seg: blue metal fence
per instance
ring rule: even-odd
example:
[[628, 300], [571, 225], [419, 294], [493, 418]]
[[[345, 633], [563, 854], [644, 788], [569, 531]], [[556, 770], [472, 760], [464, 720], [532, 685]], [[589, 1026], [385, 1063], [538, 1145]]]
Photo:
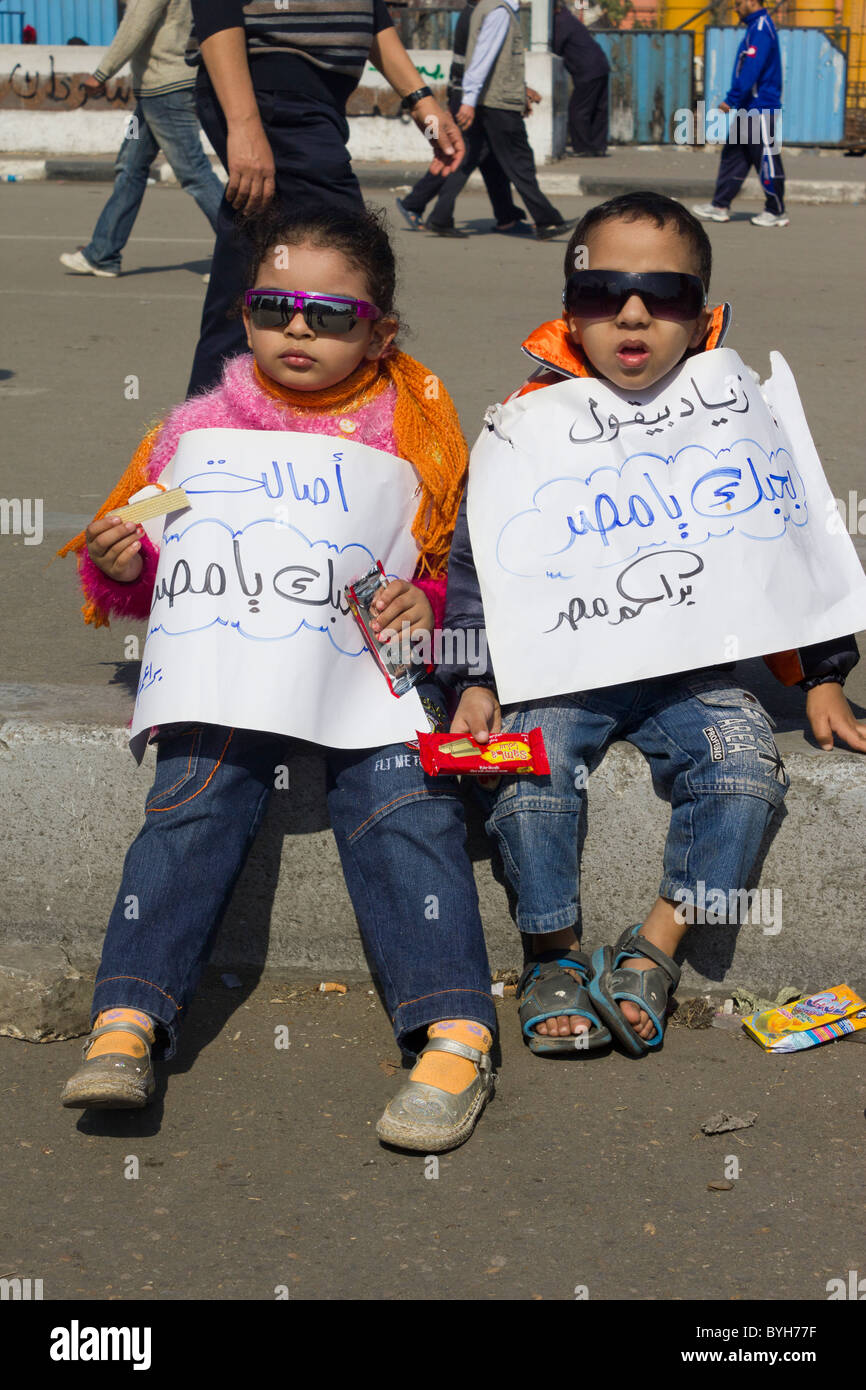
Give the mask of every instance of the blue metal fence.
[[83, 39], [89, 45], [104, 46], [111, 42], [118, 25], [118, 0], [12, 0], [0, 0], [0, 42], [20, 43], [22, 26], [31, 24], [36, 30], [38, 44], [63, 45], [73, 36]]
[[13, 10], [0, 8], [0, 43], [10, 43], [17, 44], [21, 42], [21, 32], [25, 22], [24, 11], [19, 9]]
[[[783, 71], [782, 117], [782, 141], [789, 144], [819, 144], [840, 142], [844, 135], [847, 61], [841, 45], [830, 39], [822, 28], [778, 28]], [[704, 83], [707, 110], [717, 106], [730, 86], [736, 52], [743, 34], [742, 27], [708, 27], [705, 32], [705, 60]]]
[[610, 137], [613, 141], [639, 143], [673, 143], [674, 113], [679, 109], [692, 107], [694, 90], [693, 73], [694, 35], [684, 31], [600, 31], [593, 29], [592, 34], [604, 50], [610, 63]]

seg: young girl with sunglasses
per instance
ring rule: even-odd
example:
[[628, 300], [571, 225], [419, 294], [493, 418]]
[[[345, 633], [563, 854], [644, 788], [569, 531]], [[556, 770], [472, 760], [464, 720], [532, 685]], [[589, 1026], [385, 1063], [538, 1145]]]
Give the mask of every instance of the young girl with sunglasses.
[[[415, 576], [391, 582], [378, 600], [379, 639], [407, 621], [412, 631], [432, 630], [444, 606], [444, 574], [468, 455], [448, 392], [420, 363], [395, 348], [395, 259], [380, 217], [369, 213], [260, 218], [243, 316], [251, 353], [228, 359], [218, 388], [180, 404], [144, 438], [124, 476], [89, 527], [59, 553], [78, 552], [86, 622], [106, 625], [110, 614], [147, 619], [159, 555], [140, 526], [119, 520], [114, 511], [164, 470], [184, 432], [204, 428], [302, 431], [351, 439], [410, 461], [420, 479], [420, 503], [411, 529], [420, 553]], [[416, 754], [399, 747], [323, 751], [327, 759], [329, 814], [364, 943], [381, 983], [397, 1039], [410, 1056], [427, 1044], [411, 1076], [385, 1110], [376, 1132], [387, 1142], [428, 1151], [449, 1148], [468, 1137], [492, 1089], [490, 1051], [495, 1020], [486, 952], [456, 779], [427, 779]], [[178, 724], [152, 731], [158, 757], [143, 828], [128, 852], [98, 974], [84, 1061], [67, 1083], [61, 1100], [71, 1107], [141, 1107], [155, 1091], [151, 1057], [169, 1058], [222, 917], [268, 802], [275, 766], [286, 760], [286, 738], [250, 729]], [[417, 687], [432, 723], [445, 728], [445, 706], [439, 686], [427, 679]], [[139, 901], [139, 919], [128, 922], [123, 908], [133, 893]], [[439, 912], [430, 921], [431, 894]]]

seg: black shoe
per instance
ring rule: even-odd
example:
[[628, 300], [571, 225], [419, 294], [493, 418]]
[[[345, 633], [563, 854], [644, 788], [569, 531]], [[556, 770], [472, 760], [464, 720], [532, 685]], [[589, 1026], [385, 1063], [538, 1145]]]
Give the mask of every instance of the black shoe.
[[426, 225], [427, 230], [438, 236], [452, 238], [467, 239], [469, 234], [460, 230], [453, 226], [438, 226], [429, 221]]
[[576, 224], [577, 219], [570, 219], [547, 225], [536, 225], [536, 237], [540, 240], [549, 240], [563, 233], [572, 229]]

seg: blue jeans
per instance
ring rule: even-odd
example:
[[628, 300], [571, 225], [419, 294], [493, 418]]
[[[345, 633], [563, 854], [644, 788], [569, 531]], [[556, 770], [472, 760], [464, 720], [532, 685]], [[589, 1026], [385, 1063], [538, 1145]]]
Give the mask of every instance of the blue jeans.
[[579, 887], [581, 852], [586, 829], [586, 781], [614, 740], [629, 741], [649, 758], [655, 790], [670, 801], [672, 809], [659, 896], [673, 900], [681, 888], [698, 895], [697, 883], [727, 892], [745, 887], [770, 819], [781, 806], [789, 782], [772, 733], [772, 722], [757, 700], [730, 675], [702, 671], [617, 686], [510, 707], [503, 714], [503, 731], [510, 732], [541, 726], [551, 768], [550, 778], [506, 778], [496, 794], [486, 829], [498, 839], [508, 877], [518, 897], [518, 927], [525, 933], [547, 933], [573, 926], [581, 936]]
[[[146, 803], [145, 824], [126, 855], [121, 885], [109, 923], [93, 1001], [93, 1018], [102, 1008], [127, 1007], [144, 1010], [163, 1025], [154, 1055], [173, 1056], [177, 1033], [212, 948], [217, 929], [263, 816], [275, 781], [275, 769], [288, 762], [294, 742], [272, 734], [208, 725], [176, 724], [158, 732], [156, 778]], [[472, 869], [465, 847], [464, 810], [456, 778], [428, 778], [421, 769], [418, 752], [400, 744], [374, 750], [327, 750], [329, 812], [348, 887], [368, 955], [379, 979], [398, 1041], [409, 1052], [414, 1031], [443, 1018], [464, 1017], [496, 1029], [488, 963]], [[445, 718], [439, 689], [428, 683], [418, 688]]]
[[224, 190], [201, 146], [199, 121], [196, 113], [194, 92], [192, 88], [158, 96], [140, 98], [116, 159], [114, 189], [99, 217], [91, 241], [84, 249], [85, 258], [99, 269], [120, 270], [122, 251], [129, 237], [146, 189], [149, 171], [161, 147], [182, 188], [193, 196], [215, 230]]

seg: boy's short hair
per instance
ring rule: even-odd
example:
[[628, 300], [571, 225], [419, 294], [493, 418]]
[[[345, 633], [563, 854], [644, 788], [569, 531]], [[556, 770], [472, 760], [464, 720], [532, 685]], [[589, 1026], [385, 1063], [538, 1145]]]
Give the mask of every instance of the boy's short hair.
[[659, 229], [673, 224], [680, 235], [688, 241], [694, 254], [697, 271], [707, 293], [709, 288], [712, 264], [712, 250], [710, 241], [702, 224], [679, 202], [662, 194], [651, 192], [633, 192], [616, 197], [592, 208], [582, 217], [570, 239], [566, 252], [564, 269], [566, 281], [576, 268], [574, 257], [576, 248], [585, 245], [588, 235], [595, 227], [612, 220], [637, 221], [643, 219], [652, 220]]

